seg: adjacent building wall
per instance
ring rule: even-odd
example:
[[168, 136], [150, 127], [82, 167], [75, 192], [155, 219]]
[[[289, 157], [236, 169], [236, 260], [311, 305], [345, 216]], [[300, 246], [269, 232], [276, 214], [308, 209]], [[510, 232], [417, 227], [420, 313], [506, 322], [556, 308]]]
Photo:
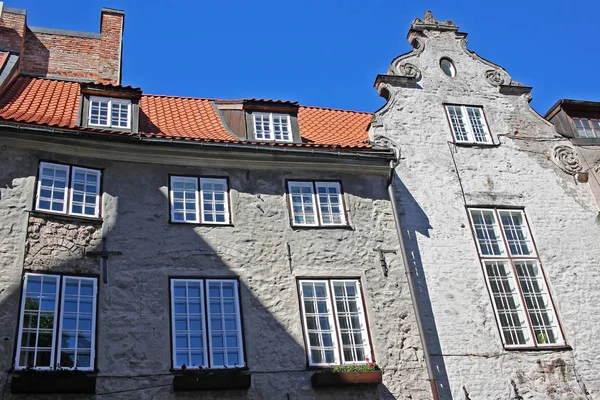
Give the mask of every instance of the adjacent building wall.
[[[246, 360], [252, 376], [252, 387], [247, 391], [213, 392], [178, 394], [176, 398], [237, 399], [429, 399], [431, 395], [420, 353], [418, 334], [405, 276], [403, 271], [385, 174], [378, 175], [347, 172], [306, 172], [301, 164], [295, 169], [280, 169], [274, 161], [269, 171], [255, 170], [247, 163], [243, 169], [220, 169], [139, 163], [69, 156], [71, 149], [62, 154], [19, 148], [20, 142], [11, 140], [9, 146], [0, 147], [2, 164], [0, 210], [0, 237], [3, 272], [0, 278], [0, 338], [0, 386], [6, 381], [5, 371], [12, 367], [18, 319], [22, 271], [98, 274], [98, 259], [85, 257], [85, 252], [99, 248], [101, 231], [106, 234], [108, 250], [123, 252], [108, 259], [107, 283], [99, 282], [97, 341], [97, 394], [127, 391], [116, 395], [122, 398], [175, 398], [172, 389], [169, 301], [169, 277], [239, 277]], [[384, 384], [374, 388], [312, 390], [310, 380], [313, 370], [307, 369], [297, 286], [298, 277], [359, 277], [362, 284], [375, 357], [384, 372]], [[31, 212], [38, 159], [103, 169], [102, 222], [52, 216]], [[227, 176], [231, 187], [232, 226], [212, 227], [169, 223], [168, 174]], [[351, 225], [349, 229], [294, 229], [290, 227], [285, 185], [285, 179], [341, 179]], [[385, 256], [390, 275], [384, 277], [376, 248], [396, 251]], [[6, 399], [25, 397], [11, 395], [6, 387]], [[291, 250], [291, 263], [287, 251], [288, 243]]]
[[[553, 127], [530, 108], [528, 90], [512, 80], [506, 71], [467, 50], [465, 37], [451, 21], [441, 22], [426, 14], [425, 20], [415, 20], [408, 36], [416, 49], [395, 59], [385, 77], [378, 78], [378, 90], [388, 98], [387, 104], [377, 112], [370, 134], [375, 141], [395, 142], [401, 153], [401, 161], [397, 168], [396, 186], [405, 239], [417, 285], [439, 390], [443, 399], [586, 399], [586, 389], [593, 398], [600, 395], [600, 380], [595, 366], [600, 362], [598, 328], [600, 321], [597, 310], [600, 299], [600, 247], [596, 246], [600, 226], [596, 223], [597, 207], [588, 185], [578, 183], [569, 167], [571, 150], [568, 140], [558, 137]], [[503, 347], [465, 207], [475, 205], [524, 207], [568, 344], [572, 349], [548, 351], [507, 351]], [[445, 103], [482, 106], [496, 146], [455, 146], [444, 108]], [[441, 57], [450, 57], [456, 68], [456, 77], [446, 76], [439, 67]]]

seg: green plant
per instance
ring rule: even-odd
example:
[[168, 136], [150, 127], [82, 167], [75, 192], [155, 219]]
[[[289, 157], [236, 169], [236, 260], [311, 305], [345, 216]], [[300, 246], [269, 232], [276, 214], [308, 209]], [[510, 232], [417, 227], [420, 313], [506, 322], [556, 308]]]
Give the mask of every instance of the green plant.
[[599, 211], [596, 217], [596, 223], [600, 224], [600, 211]]
[[375, 371], [380, 369], [372, 360], [371, 362], [369, 358], [366, 358], [367, 364], [344, 365], [340, 366], [332, 367], [331, 372], [360, 372]]
[[538, 333], [537, 336], [539, 345], [540, 344], [546, 344], [548, 343], [548, 339], [546, 334], [544, 333]]

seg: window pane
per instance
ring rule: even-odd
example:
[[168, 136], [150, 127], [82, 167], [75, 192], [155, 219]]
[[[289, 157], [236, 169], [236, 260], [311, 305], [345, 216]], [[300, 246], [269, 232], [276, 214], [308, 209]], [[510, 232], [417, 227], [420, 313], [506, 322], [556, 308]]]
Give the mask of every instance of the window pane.
[[63, 277], [63, 283], [61, 325], [61, 337], [59, 349], [61, 367], [84, 369], [93, 369], [93, 352], [95, 337], [96, 286], [97, 282], [95, 278]]
[[301, 293], [303, 309], [303, 315], [306, 325], [306, 332], [309, 341], [307, 345], [310, 358], [310, 365], [332, 363], [336, 363], [337, 345], [335, 336], [333, 317], [333, 311], [330, 306], [329, 290], [325, 281], [301, 281]]
[[489, 142], [489, 136], [487, 130], [487, 126], [484, 118], [482, 109], [473, 107], [466, 107], [472, 132], [476, 142], [482, 142], [484, 143]]
[[111, 126], [116, 127], [123, 128], [127, 128], [129, 125], [129, 110], [130, 102], [126, 101], [118, 101], [113, 99], [111, 102]]
[[58, 289], [59, 277], [52, 275], [42, 275], [26, 274], [25, 277], [23, 294], [22, 321], [19, 328], [20, 343], [17, 352], [16, 366], [20, 368], [31, 367], [51, 367], [53, 362], [54, 346], [56, 334], [56, 317], [58, 305]]
[[241, 335], [241, 327], [239, 309], [239, 304], [237, 286], [237, 281], [231, 280], [207, 280], [207, 284], [209, 296], [208, 301], [210, 305], [209, 312], [210, 347], [211, 353], [211, 367], [217, 368], [224, 367], [240, 367], [244, 366]]
[[197, 206], [198, 200], [198, 179], [194, 177], [179, 177], [173, 176], [171, 179], [171, 200], [172, 220], [175, 222], [188, 222], [193, 223], [198, 222], [198, 210]]
[[446, 106], [450, 120], [451, 125], [454, 136], [457, 141], [468, 141], [468, 137], [462, 110], [460, 106]]
[[475, 233], [481, 254], [485, 256], [498, 255], [504, 255], [504, 247], [502, 243], [501, 235], [495, 215], [493, 210], [471, 210], [470, 212]]
[[573, 118], [574, 123], [578, 132], [579, 137], [584, 138], [594, 138], [595, 136], [591, 126], [589, 120], [584, 118]]
[[535, 253], [527, 225], [522, 212], [518, 211], [499, 211], [503, 228], [511, 255], [535, 255]]
[[90, 102], [89, 125], [109, 126], [108, 114], [109, 104], [109, 99], [91, 99]]
[[507, 345], [515, 345], [532, 344], [530, 333], [522, 302], [514, 275], [508, 261], [486, 261], [484, 265], [487, 277], [494, 302], [493, 304], [500, 321], [501, 329], [504, 340]]
[[174, 368], [181, 368], [184, 364], [188, 367], [207, 367], [208, 363], [205, 357], [206, 343], [206, 334], [204, 328], [204, 289], [202, 280], [195, 280], [173, 279], [171, 282], [171, 302], [173, 322], [172, 327], [173, 352], [174, 356]]
[[285, 114], [272, 114], [273, 123], [273, 127], [274, 137], [276, 141], [290, 141], [291, 139], [289, 121], [289, 116]]
[[358, 285], [358, 281], [333, 281], [334, 295], [341, 340], [343, 363], [361, 363], [366, 362], [365, 358], [366, 354], [370, 354], [368, 339], [364, 314], [362, 310], [362, 301], [359, 295]]
[[70, 213], [84, 215], [93, 217], [98, 216], [100, 195], [100, 171], [97, 170], [73, 167], [72, 175], [71, 206]]
[[345, 217], [343, 214], [341, 204], [342, 204], [340, 184], [336, 182], [317, 182], [315, 183], [317, 190], [317, 196], [321, 217], [321, 223], [324, 225], [341, 225], [345, 224]]
[[226, 179], [218, 179], [200, 178], [202, 198], [203, 216], [203, 222], [212, 223], [220, 223], [222, 224], [229, 223], [229, 216], [227, 200], [227, 183]]
[[594, 132], [594, 136], [597, 138], [600, 138], [600, 120], [595, 119], [591, 119], [590, 122], [592, 126]]
[[40, 178], [38, 182], [37, 205], [38, 210], [50, 211], [66, 213], [66, 189], [68, 186], [68, 177], [69, 167], [65, 165], [45, 163], [40, 163]]
[[517, 272], [519, 283], [525, 302], [535, 336], [535, 340], [538, 345], [563, 343], [562, 337], [555, 312], [547, 290], [541, 270], [537, 261], [515, 261], [515, 268]]
[[288, 184], [290, 195], [290, 203], [293, 221], [293, 225], [317, 225], [315, 205], [313, 200], [314, 196], [314, 191], [312, 182], [289, 182]]
[[272, 131], [271, 133], [269, 114], [267, 113], [253, 113], [255, 132], [255, 139], [260, 140], [272, 140]]

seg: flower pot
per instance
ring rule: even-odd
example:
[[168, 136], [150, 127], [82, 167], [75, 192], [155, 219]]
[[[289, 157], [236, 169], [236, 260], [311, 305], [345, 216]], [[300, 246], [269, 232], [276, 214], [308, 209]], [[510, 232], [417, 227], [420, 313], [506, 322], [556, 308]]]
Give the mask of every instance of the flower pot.
[[377, 385], [382, 383], [382, 370], [377, 370], [375, 371], [353, 372], [333, 372], [329, 371], [316, 373], [311, 376], [312, 387], [336, 387], [358, 385]]
[[96, 385], [96, 377], [79, 373], [73, 374], [61, 374], [50, 373], [46, 374], [25, 374], [12, 377], [11, 384], [11, 393], [95, 393]]
[[188, 372], [176, 375], [173, 380], [173, 391], [218, 390], [245, 390], [250, 388], [251, 384], [251, 376], [248, 372], [230, 371], [201, 371], [197, 372]]

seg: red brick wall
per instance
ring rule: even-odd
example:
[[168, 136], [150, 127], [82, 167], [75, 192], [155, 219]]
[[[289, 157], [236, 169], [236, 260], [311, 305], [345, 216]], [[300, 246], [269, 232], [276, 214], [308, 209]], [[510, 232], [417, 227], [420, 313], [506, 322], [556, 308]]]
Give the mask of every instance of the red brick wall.
[[70, 77], [97, 79], [98, 75], [100, 39], [67, 36], [55, 34], [35, 33], [28, 30], [26, 35], [25, 50], [21, 60], [21, 72], [43, 75], [56, 75]]
[[26, 23], [26, 17], [25, 15], [9, 13], [5, 11], [0, 19], [0, 49], [2, 50], [20, 53], [21, 51], [22, 40], [24, 35]]
[[121, 12], [114, 12], [110, 10], [102, 10], [101, 17], [100, 38], [89, 38], [27, 31], [24, 50], [21, 59], [20, 68], [22, 72], [39, 75], [55, 75], [67, 77], [87, 78], [102, 81], [108, 83], [120, 84], [121, 45], [124, 16]]

